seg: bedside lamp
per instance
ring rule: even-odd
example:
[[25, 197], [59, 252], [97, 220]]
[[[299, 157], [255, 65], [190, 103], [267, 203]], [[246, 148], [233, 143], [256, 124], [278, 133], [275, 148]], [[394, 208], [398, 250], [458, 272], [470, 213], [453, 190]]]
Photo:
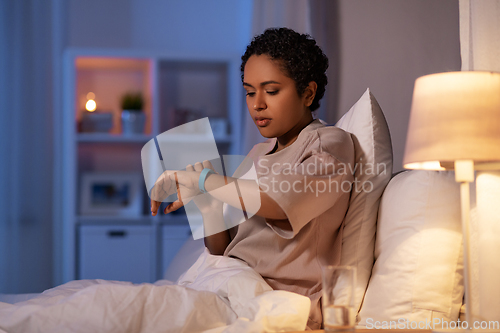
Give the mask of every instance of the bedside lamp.
[[470, 235], [469, 228], [470, 214], [469, 183], [475, 180], [475, 170], [500, 170], [500, 73], [470, 71], [472, 72], [454, 72], [434, 74], [421, 77], [416, 80], [415, 84], [403, 164], [406, 169], [455, 170], [455, 180], [460, 184], [461, 207], [464, 253], [464, 277], [466, 312], [466, 319], [471, 329], [471, 294]]

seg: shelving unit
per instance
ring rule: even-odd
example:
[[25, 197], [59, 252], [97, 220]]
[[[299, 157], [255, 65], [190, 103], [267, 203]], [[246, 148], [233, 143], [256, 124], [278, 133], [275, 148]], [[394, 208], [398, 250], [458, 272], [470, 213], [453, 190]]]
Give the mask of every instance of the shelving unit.
[[[63, 245], [62, 282], [83, 278], [98, 278], [122, 280], [136, 282], [151, 282], [160, 278], [177, 250], [190, 235], [189, 225], [184, 213], [154, 216], [149, 214], [149, 200], [144, 182], [140, 186], [141, 205], [140, 212], [132, 216], [100, 215], [90, 215], [80, 209], [82, 197], [82, 175], [86, 173], [106, 173], [110, 174], [133, 173], [142, 174], [141, 149], [150, 139], [184, 122], [203, 117], [227, 119], [229, 133], [215, 136], [220, 155], [240, 153], [240, 135], [243, 101], [239, 70], [240, 61], [239, 56], [160, 53], [105, 49], [69, 49], [65, 52], [63, 75], [63, 100], [64, 116], [62, 121], [63, 153], [61, 197], [65, 200], [62, 213]], [[123, 135], [121, 130], [119, 101], [121, 96], [128, 91], [140, 91], [145, 98], [146, 125], [143, 133]], [[94, 92], [98, 111], [111, 113], [113, 118], [112, 127], [109, 133], [82, 133], [78, 125], [85, 111], [86, 95], [90, 92]], [[200, 138], [188, 135], [178, 135], [173, 138], [174, 142], [197, 142]]]

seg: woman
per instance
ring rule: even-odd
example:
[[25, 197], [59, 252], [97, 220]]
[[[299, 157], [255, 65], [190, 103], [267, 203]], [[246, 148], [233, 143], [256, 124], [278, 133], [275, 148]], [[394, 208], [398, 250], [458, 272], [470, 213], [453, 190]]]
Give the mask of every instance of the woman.
[[[243, 197], [253, 199], [244, 208], [249, 211], [253, 205], [255, 215], [235, 228], [216, 233], [205, 238], [205, 243], [211, 254], [233, 257], [244, 261], [264, 278], [273, 289], [285, 290], [305, 295], [311, 299], [311, 308], [308, 327], [312, 329], [320, 328], [322, 323], [321, 304], [321, 265], [339, 265], [342, 236], [342, 222], [347, 210], [353, 176], [348, 170], [354, 170], [354, 146], [350, 135], [339, 128], [324, 125], [318, 120], [314, 120], [312, 112], [319, 107], [319, 100], [323, 97], [327, 80], [325, 72], [329, 61], [314, 40], [308, 36], [285, 28], [267, 30], [253, 39], [242, 58], [241, 72], [248, 110], [262, 136], [269, 140], [254, 146], [248, 155], [253, 161], [257, 172], [258, 182], [238, 179], [237, 184]], [[152, 199], [151, 210], [153, 215], [157, 214], [161, 195], [177, 190], [179, 194], [179, 200], [168, 205], [164, 212], [169, 213], [183, 206], [192, 197], [203, 215], [205, 230], [224, 230], [223, 203], [239, 208], [243, 207], [239, 197], [225, 185], [233, 182], [237, 179], [211, 173], [212, 165], [207, 161], [193, 165], [187, 166], [186, 171], [165, 172], [156, 183], [157, 201]], [[206, 191], [211, 194], [202, 198], [198, 194]]]

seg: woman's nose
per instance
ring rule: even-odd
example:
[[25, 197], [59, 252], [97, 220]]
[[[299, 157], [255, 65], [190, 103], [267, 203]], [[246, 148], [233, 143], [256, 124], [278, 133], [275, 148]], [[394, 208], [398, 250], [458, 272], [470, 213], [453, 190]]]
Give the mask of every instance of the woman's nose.
[[254, 110], [258, 110], [257, 111], [265, 109], [267, 106], [265, 102], [265, 99], [262, 93], [256, 93], [254, 101]]

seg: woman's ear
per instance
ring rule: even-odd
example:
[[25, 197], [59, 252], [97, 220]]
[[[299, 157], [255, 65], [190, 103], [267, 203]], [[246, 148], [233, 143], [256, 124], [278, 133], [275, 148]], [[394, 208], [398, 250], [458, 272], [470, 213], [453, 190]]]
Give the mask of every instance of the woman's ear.
[[317, 84], [315, 81], [311, 81], [305, 89], [303, 95], [305, 106], [309, 107], [312, 103], [315, 97], [317, 89]]

